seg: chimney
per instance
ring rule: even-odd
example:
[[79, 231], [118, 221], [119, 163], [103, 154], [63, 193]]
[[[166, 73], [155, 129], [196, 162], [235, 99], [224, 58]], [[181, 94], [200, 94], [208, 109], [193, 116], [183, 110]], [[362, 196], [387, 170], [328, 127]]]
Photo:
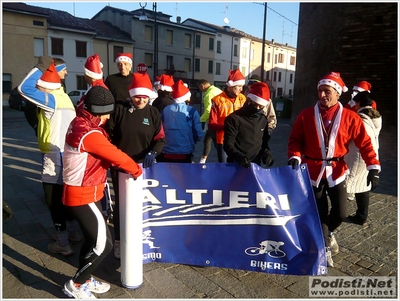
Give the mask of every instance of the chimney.
[[177, 16], [177, 23], [180, 24], [181, 22], [181, 17], [179, 16]]

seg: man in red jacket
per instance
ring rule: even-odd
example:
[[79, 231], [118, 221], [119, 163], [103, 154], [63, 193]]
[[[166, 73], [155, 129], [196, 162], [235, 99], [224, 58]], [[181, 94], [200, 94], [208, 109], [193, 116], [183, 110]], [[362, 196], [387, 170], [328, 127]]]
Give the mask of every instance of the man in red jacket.
[[[299, 163], [307, 163], [325, 240], [327, 260], [328, 266], [334, 267], [331, 253], [337, 253], [339, 248], [333, 233], [346, 217], [347, 203], [347, 196], [345, 180], [349, 172], [348, 168], [343, 158], [349, 152], [349, 142], [353, 140], [367, 166], [369, 172], [366, 182], [372, 184], [372, 189], [376, 188], [379, 184], [380, 163], [374, 150], [373, 146], [362, 121], [356, 113], [350, 110], [344, 109], [339, 100], [341, 93], [348, 91], [338, 72], [331, 72], [320, 80], [317, 85], [319, 102], [312, 107], [304, 109], [296, 119], [289, 138], [288, 149], [288, 163], [295, 169]], [[328, 195], [331, 203], [330, 212], [328, 204]]]

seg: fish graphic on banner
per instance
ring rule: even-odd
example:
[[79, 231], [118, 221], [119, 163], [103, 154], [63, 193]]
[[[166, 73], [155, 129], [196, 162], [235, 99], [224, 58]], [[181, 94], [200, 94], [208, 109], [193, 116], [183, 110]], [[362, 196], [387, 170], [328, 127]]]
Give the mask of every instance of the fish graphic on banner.
[[206, 164], [174, 163], [155, 163], [151, 168], [143, 169], [143, 263], [154, 261], [202, 266], [210, 266], [280, 274], [303, 275], [322, 275], [327, 273], [324, 241], [314, 196], [306, 165], [301, 165], [295, 170], [290, 166], [266, 169], [252, 163], [250, 170], [233, 163], [210, 163]]

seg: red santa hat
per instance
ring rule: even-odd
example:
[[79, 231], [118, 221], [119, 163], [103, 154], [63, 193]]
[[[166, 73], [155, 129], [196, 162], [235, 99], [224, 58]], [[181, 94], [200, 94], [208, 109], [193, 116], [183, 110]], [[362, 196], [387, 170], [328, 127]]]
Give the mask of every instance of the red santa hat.
[[186, 84], [181, 80], [177, 81], [179, 82], [175, 82], [172, 88], [172, 93], [171, 97], [176, 103], [180, 103], [190, 100], [191, 94], [191, 93]]
[[51, 65], [50, 65], [37, 82], [37, 85], [43, 88], [53, 90], [57, 89], [61, 87], [61, 81], [57, 71], [56, 70], [54, 63], [54, 61], [52, 61]]
[[172, 87], [174, 84], [174, 80], [172, 75], [170, 75], [162, 74], [160, 77], [160, 90], [165, 91], [171, 92], [173, 91]]
[[132, 55], [131, 53], [118, 53], [117, 57], [115, 61], [118, 65], [119, 62], [124, 62], [122, 61], [130, 63], [132, 66], [133, 62]]
[[154, 96], [154, 93], [152, 89], [152, 84], [148, 74], [147, 73], [143, 74], [139, 73], [133, 73], [133, 78], [131, 84], [129, 88], [129, 93], [131, 97], [140, 95], [142, 96], [146, 96], [150, 98]]
[[103, 73], [102, 71], [103, 65], [100, 60], [100, 58], [97, 53], [88, 58], [84, 66], [84, 71], [85, 75], [97, 80], [103, 78]]
[[155, 80], [153, 84], [155, 85], [159, 85], [160, 83], [161, 76], [157, 76], [156, 75]]
[[269, 103], [270, 99], [270, 92], [269, 88], [267, 84], [263, 82], [257, 82], [249, 86], [249, 91], [247, 95], [248, 98], [257, 103], [260, 105], [265, 106]]
[[340, 76], [340, 73], [338, 72], [332, 72], [326, 75], [318, 82], [317, 89], [322, 85], [327, 85], [333, 87], [341, 96], [342, 92], [346, 92], [349, 90], [348, 89]]
[[370, 88], [371, 90], [372, 86], [369, 82], [365, 81], [362, 81], [358, 83], [353, 87], [353, 91], [363, 92], [364, 91], [368, 91], [370, 94]]
[[245, 78], [241, 72], [240, 73], [239, 69], [237, 69], [233, 71], [231, 70], [229, 70], [229, 75], [226, 83], [228, 87], [231, 87], [239, 85], [244, 85], [245, 83]]

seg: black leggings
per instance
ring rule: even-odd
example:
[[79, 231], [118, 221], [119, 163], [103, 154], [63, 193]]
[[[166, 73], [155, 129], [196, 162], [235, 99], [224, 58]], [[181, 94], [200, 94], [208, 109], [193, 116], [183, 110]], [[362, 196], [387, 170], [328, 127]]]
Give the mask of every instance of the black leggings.
[[203, 156], [207, 157], [209, 154], [210, 153], [213, 141], [215, 141], [215, 132], [208, 129], [207, 129], [204, 136], [203, 143]]
[[99, 201], [86, 205], [69, 207], [74, 215], [79, 224], [84, 236], [84, 241], [79, 254], [79, 267], [73, 278], [74, 283], [82, 284], [89, 279], [92, 273], [109, 253], [112, 249], [112, 237], [109, 229], [102, 214], [101, 202]]
[[75, 220], [71, 213], [68, 207], [64, 206], [62, 202], [63, 189], [63, 185], [58, 184], [46, 183], [42, 183], [43, 185], [45, 196], [45, 200], [49, 208], [52, 219], [55, 227], [58, 232], [65, 231], [66, 229], [66, 221], [70, 221]]
[[[315, 197], [319, 215], [320, 217], [324, 237], [328, 237], [329, 231], [333, 232], [337, 228], [339, 227], [342, 222], [346, 218], [347, 212], [347, 193], [345, 185], [345, 181], [338, 184], [333, 187], [329, 187], [326, 179], [322, 179], [318, 187], [313, 187]], [[328, 195], [331, 204], [331, 208], [329, 211]]]

